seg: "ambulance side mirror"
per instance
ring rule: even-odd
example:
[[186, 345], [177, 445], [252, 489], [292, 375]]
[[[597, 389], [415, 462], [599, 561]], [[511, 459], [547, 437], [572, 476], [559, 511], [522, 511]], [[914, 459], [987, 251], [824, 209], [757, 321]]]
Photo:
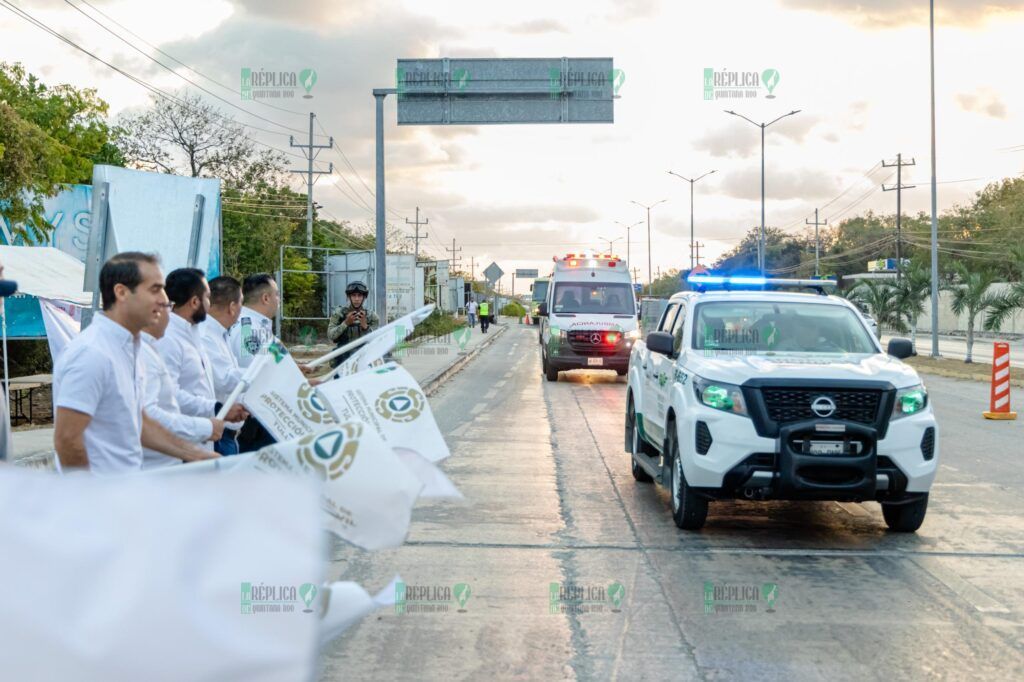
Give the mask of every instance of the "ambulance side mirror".
[[543, 317], [548, 317], [548, 310], [546, 302], [539, 303], [538, 312], [538, 316]]

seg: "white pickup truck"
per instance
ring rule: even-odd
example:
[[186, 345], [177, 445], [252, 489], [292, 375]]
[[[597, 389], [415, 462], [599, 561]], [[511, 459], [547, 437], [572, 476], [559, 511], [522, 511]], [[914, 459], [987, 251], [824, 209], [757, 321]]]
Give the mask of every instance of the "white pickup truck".
[[[892, 339], [885, 353], [857, 310], [843, 299], [825, 294], [821, 280], [771, 280], [721, 277], [697, 276], [689, 281], [698, 290], [673, 295], [656, 329], [633, 347], [629, 361], [624, 444], [631, 456], [634, 479], [645, 483], [655, 479], [670, 489], [673, 517], [679, 528], [698, 529], [704, 525], [710, 500], [731, 498], [801, 500], [880, 501], [885, 521], [892, 531], [916, 532], [926, 515], [929, 490], [937, 470], [939, 449], [937, 423], [920, 377], [901, 360], [914, 354], [908, 339]], [[783, 292], [777, 288], [816, 288], [819, 293]]]

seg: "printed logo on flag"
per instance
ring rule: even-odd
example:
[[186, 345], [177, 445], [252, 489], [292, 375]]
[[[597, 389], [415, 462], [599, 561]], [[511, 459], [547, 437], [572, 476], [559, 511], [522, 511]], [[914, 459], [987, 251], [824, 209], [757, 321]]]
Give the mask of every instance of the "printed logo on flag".
[[414, 388], [406, 387], [396, 387], [383, 392], [376, 401], [375, 408], [378, 414], [386, 419], [399, 423], [405, 423], [413, 421], [423, 412], [426, 402], [422, 393]]
[[319, 474], [321, 478], [334, 480], [340, 478], [351, 466], [359, 446], [358, 438], [362, 435], [362, 424], [352, 422], [344, 424], [337, 430], [333, 430], [322, 434], [305, 436], [298, 442], [298, 454], [301, 461]]
[[288, 355], [287, 349], [280, 343], [275, 342], [268, 345], [268, 353], [274, 357], [275, 363], [280, 363], [285, 356]]
[[299, 388], [297, 392], [297, 406], [303, 417], [309, 421], [316, 423], [332, 423], [335, 421], [322, 403], [315, 389], [307, 383], [303, 383]]

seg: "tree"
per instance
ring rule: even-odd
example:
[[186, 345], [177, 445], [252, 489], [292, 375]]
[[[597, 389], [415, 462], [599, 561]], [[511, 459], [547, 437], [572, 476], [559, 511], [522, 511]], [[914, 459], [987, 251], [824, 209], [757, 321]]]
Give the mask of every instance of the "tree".
[[[967, 314], [967, 331], [965, 363], [973, 363], [972, 353], [974, 341], [975, 322], [978, 314], [990, 310], [999, 298], [988, 290], [998, 277], [993, 270], [986, 268], [970, 269], [962, 263], [956, 262], [953, 266], [958, 282], [945, 287], [952, 295], [951, 310], [958, 317], [963, 314]], [[996, 331], [1000, 325], [994, 324]]]
[[1010, 252], [1013, 262], [1011, 277], [1015, 278], [1008, 291], [997, 297], [986, 317], [985, 324], [985, 329], [990, 331], [1000, 328], [1004, 322], [1018, 310], [1024, 310], [1024, 245], [1019, 244], [1011, 248]]
[[91, 182], [93, 163], [123, 164], [119, 152], [110, 142], [111, 132], [105, 120], [107, 106], [92, 89], [78, 89], [69, 85], [46, 86], [19, 64], [0, 63], [0, 204], [12, 230], [12, 238], [28, 241], [43, 241], [52, 228], [43, 215], [43, 198], [56, 195], [63, 184]]
[[930, 296], [931, 278], [929, 270], [922, 264], [914, 261], [911, 266], [902, 273], [902, 278], [895, 283], [896, 295], [896, 308], [899, 315], [906, 319], [909, 324], [912, 343], [916, 346], [917, 323], [920, 315], [924, 312], [925, 303]]
[[198, 177], [216, 177], [221, 179], [226, 188], [251, 191], [279, 185], [285, 161], [283, 154], [272, 149], [260, 149], [243, 127], [198, 96], [186, 92], [177, 94], [173, 99], [155, 98], [149, 110], [122, 116], [117, 141], [129, 166], [146, 170]]
[[903, 331], [904, 327], [899, 306], [899, 294], [897, 288], [887, 281], [881, 280], [861, 280], [855, 287], [848, 292], [848, 298], [852, 301], [863, 304], [877, 321], [879, 328], [886, 327], [899, 331]]

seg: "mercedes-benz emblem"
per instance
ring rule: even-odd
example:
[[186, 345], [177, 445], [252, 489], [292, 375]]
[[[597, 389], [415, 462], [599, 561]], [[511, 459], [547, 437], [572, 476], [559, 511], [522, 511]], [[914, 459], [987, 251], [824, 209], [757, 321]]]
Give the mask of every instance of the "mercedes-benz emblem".
[[811, 410], [819, 417], [826, 418], [834, 414], [837, 408], [836, 403], [829, 396], [818, 396], [811, 404]]
[[597, 333], [595, 333], [590, 336], [590, 339], [591, 343], [595, 345], [600, 344], [601, 340], [601, 335]]

